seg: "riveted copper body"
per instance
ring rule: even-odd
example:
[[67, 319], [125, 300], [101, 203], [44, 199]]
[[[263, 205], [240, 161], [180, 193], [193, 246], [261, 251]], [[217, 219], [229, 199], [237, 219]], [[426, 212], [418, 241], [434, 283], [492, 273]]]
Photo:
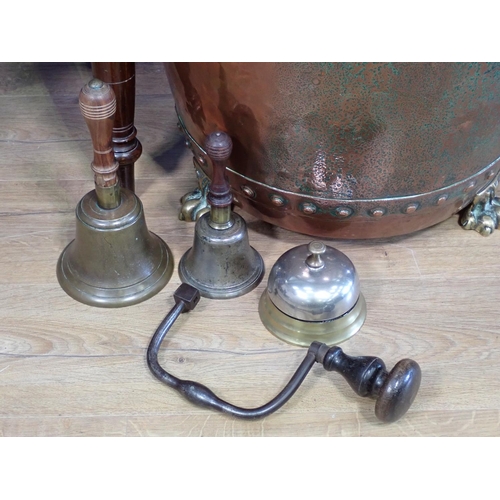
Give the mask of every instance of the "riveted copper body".
[[[238, 194], [238, 205], [248, 212], [266, 221], [302, 233], [339, 238], [370, 238], [391, 236], [413, 232], [444, 220], [472, 202], [476, 193], [483, 190], [500, 168], [500, 67], [492, 63], [168, 63], [166, 69], [178, 111], [181, 128], [189, 139], [197, 167], [211, 177], [211, 161], [203, 163], [196, 158], [207, 158], [202, 146], [205, 136], [218, 128], [232, 136], [234, 147], [227, 171], [233, 192]], [[287, 202], [276, 204], [277, 196]]]

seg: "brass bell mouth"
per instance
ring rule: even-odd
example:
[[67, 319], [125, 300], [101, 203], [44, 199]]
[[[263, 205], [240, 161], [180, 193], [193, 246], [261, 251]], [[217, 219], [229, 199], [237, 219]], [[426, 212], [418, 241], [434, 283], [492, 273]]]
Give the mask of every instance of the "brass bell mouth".
[[183, 255], [179, 263], [178, 270], [180, 280], [198, 289], [203, 297], [215, 299], [225, 299], [234, 298], [248, 293], [259, 285], [264, 275], [264, 262], [259, 253], [249, 244], [245, 221], [238, 214], [232, 213], [233, 224], [228, 228], [223, 230], [214, 229], [210, 224], [210, 214], [206, 213], [200, 217], [195, 226], [195, 234], [193, 246]]
[[262, 322], [269, 331], [278, 338], [290, 344], [305, 347], [309, 347], [314, 340], [331, 346], [346, 341], [358, 332], [364, 324], [366, 317], [366, 301], [361, 293], [355, 306], [345, 314], [335, 319], [323, 321], [306, 321], [294, 318], [284, 313], [276, 307], [270, 298], [267, 290], [263, 291], [259, 303], [259, 314]]
[[144, 301], [159, 292], [171, 278], [174, 266], [172, 253], [164, 241], [147, 229], [141, 200], [133, 193], [122, 188], [120, 205], [114, 209], [106, 210], [99, 206], [97, 195], [95, 190], [88, 193], [81, 199], [76, 209], [76, 238], [62, 251], [57, 264], [57, 278], [64, 291], [74, 299], [88, 305], [100, 307], [121, 307], [135, 304]]

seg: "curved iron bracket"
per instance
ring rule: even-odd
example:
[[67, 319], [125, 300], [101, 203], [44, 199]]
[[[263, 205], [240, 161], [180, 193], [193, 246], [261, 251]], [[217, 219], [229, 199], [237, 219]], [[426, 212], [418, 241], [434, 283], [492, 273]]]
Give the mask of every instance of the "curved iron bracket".
[[283, 406], [295, 393], [311, 369], [315, 362], [321, 363], [326, 370], [340, 373], [359, 396], [369, 396], [377, 399], [375, 410], [376, 416], [384, 422], [394, 422], [405, 414], [413, 402], [420, 386], [421, 372], [419, 365], [414, 360], [406, 359], [399, 361], [390, 373], [386, 371], [384, 362], [378, 358], [369, 356], [353, 357], [348, 356], [337, 346], [330, 347], [320, 342], [313, 342], [309, 348], [305, 357], [287, 384], [277, 396], [267, 403], [257, 408], [249, 409], [236, 406], [221, 399], [207, 387], [195, 381], [179, 379], [162, 368], [157, 360], [160, 347], [168, 332], [180, 314], [194, 309], [199, 302], [200, 294], [198, 290], [190, 285], [182, 283], [174, 294], [175, 305], [156, 330], [147, 350], [147, 363], [154, 376], [167, 385], [175, 389], [191, 402], [196, 405], [213, 409], [242, 419], [258, 419], [269, 415]]

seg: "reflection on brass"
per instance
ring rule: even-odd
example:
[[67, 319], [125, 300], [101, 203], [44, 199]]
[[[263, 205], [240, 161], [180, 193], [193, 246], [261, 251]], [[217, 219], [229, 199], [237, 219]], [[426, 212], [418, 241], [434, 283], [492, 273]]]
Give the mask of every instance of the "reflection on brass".
[[200, 218], [205, 213], [209, 212], [210, 208], [207, 201], [207, 197], [210, 180], [196, 164], [196, 160], [193, 160], [198, 183], [198, 188], [185, 194], [181, 199], [181, 208], [179, 214], [179, 220], [190, 222], [194, 222]]
[[462, 227], [469, 230], [474, 230], [484, 236], [489, 236], [494, 230], [498, 228], [500, 220], [500, 198], [495, 196], [499, 181], [500, 172], [492, 182], [476, 195], [471, 205], [464, 212], [460, 220]]
[[247, 185], [243, 185], [242, 184], [241, 189], [248, 197], [252, 199], [256, 197], [256, 194], [254, 190], [248, 186]]
[[312, 215], [316, 213], [317, 212], [317, 208], [315, 204], [307, 202], [305, 203], [303, 203], [301, 209], [304, 214], [308, 215]]
[[266, 289], [261, 296], [259, 304], [259, 315], [264, 326], [274, 335], [287, 343], [307, 347], [314, 341], [322, 342], [328, 345], [338, 344], [350, 338], [360, 330], [366, 318], [366, 303], [362, 293], [353, 308], [341, 317], [325, 321], [305, 321], [294, 318], [280, 311], [272, 302]]
[[275, 206], [280, 207], [284, 206], [286, 203], [285, 199], [282, 196], [276, 195], [275, 194], [270, 197], [271, 201]]
[[220, 230], [226, 229], [231, 227], [234, 223], [234, 219], [232, 216], [231, 205], [226, 207], [211, 207], [210, 211], [209, 224], [212, 228]]
[[335, 213], [340, 217], [349, 217], [353, 212], [351, 208], [347, 207], [339, 207], [335, 209]]
[[383, 208], [376, 208], [374, 209], [373, 209], [368, 213], [372, 216], [378, 218], [383, 216], [386, 212], [387, 211]]

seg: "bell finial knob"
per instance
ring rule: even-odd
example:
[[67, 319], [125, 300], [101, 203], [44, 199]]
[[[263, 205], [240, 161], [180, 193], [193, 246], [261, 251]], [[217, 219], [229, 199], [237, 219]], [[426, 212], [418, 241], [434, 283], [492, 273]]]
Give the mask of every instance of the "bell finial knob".
[[326, 249], [326, 245], [319, 241], [311, 241], [308, 246], [308, 252], [311, 254], [306, 258], [306, 263], [309, 268], [320, 269], [324, 267], [324, 262], [321, 257], [325, 253]]
[[230, 136], [224, 132], [220, 131], [216, 131], [216, 132], [209, 134], [206, 139], [205, 146], [208, 154], [212, 161], [223, 161], [228, 160], [231, 154], [233, 145]]

